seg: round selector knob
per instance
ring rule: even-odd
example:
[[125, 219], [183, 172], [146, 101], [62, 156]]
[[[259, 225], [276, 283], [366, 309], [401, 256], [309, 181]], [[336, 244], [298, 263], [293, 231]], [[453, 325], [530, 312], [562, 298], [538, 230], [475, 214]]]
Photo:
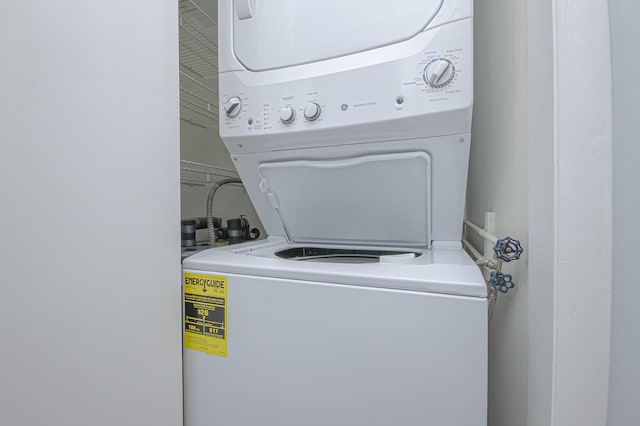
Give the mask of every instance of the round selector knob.
[[295, 121], [296, 114], [294, 108], [290, 106], [286, 106], [280, 110], [280, 117], [281, 121], [285, 124], [289, 124]]
[[242, 102], [241, 98], [237, 96], [230, 97], [224, 104], [223, 108], [225, 112], [228, 117], [233, 118], [237, 116], [240, 112], [242, 108]]
[[455, 75], [455, 67], [449, 60], [441, 58], [429, 63], [424, 70], [423, 77], [426, 83], [432, 87], [439, 88], [446, 86], [452, 81]]
[[314, 121], [318, 119], [320, 117], [321, 113], [321, 108], [317, 103], [313, 102], [309, 102], [306, 106], [304, 112], [304, 116], [306, 120], [310, 121]]

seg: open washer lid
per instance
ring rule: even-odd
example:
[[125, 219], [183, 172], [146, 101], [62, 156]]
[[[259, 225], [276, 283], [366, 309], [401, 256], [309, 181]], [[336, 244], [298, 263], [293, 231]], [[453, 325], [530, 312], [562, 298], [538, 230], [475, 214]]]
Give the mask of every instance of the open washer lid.
[[254, 0], [234, 0], [234, 52], [239, 61], [250, 70], [261, 71], [314, 62], [373, 49], [408, 40], [424, 30], [441, 8], [444, 0]]
[[310, 161], [304, 160], [264, 163], [258, 167], [261, 191], [268, 200], [282, 226], [284, 235], [291, 242], [318, 242], [338, 244], [376, 245], [429, 248], [431, 239], [431, 157], [425, 152], [400, 153], [364, 156], [355, 158]]

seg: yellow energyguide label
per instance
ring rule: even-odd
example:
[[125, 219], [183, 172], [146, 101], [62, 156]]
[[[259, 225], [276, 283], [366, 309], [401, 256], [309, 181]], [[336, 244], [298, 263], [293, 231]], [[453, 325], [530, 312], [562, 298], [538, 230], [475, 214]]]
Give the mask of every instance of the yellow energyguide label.
[[194, 350], [218, 356], [227, 357], [227, 277], [217, 276], [204, 274], [184, 273], [183, 297], [184, 301], [184, 344], [185, 348]]

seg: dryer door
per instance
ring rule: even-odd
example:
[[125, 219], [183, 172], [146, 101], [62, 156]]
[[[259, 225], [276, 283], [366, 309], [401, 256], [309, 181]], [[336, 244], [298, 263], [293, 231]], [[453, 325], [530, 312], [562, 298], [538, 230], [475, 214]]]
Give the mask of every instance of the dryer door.
[[349, 159], [317, 161], [290, 161], [260, 164], [258, 171], [261, 179], [260, 188], [271, 204], [289, 241], [361, 245], [416, 247], [426, 248], [430, 246], [431, 224], [431, 158], [426, 152], [408, 152], [402, 153], [364, 156]]
[[234, 50], [239, 61], [250, 70], [258, 71], [314, 62], [372, 49], [408, 40], [424, 30], [441, 8], [444, 0], [234, 0]]

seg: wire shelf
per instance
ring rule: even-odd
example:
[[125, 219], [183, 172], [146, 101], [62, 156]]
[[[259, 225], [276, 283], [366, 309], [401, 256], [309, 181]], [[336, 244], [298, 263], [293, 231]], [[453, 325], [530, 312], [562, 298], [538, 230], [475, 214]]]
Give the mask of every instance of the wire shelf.
[[179, 0], [180, 26], [180, 115], [181, 120], [202, 128], [214, 128], [218, 126], [218, 94], [216, 89], [210, 86], [208, 80], [217, 76], [217, 23], [192, 0]]
[[217, 23], [208, 15], [195, 3], [191, 0], [179, 0], [179, 7], [180, 19], [179, 24], [180, 32], [179, 36], [180, 48], [180, 64], [191, 72], [203, 79], [207, 79], [214, 78], [217, 74]]
[[212, 184], [220, 180], [230, 178], [239, 178], [238, 173], [234, 170], [224, 168], [202, 163], [186, 160], [181, 160], [181, 183], [186, 185], [195, 186], [204, 186]]
[[217, 92], [212, 88], [185, 73], [180, 71], [180, 113], [181, 119], [197, 126], [205, 128], [213, 127], [217, 126], [218, 120], [218, 108], [217, 104], [218, 96]]

